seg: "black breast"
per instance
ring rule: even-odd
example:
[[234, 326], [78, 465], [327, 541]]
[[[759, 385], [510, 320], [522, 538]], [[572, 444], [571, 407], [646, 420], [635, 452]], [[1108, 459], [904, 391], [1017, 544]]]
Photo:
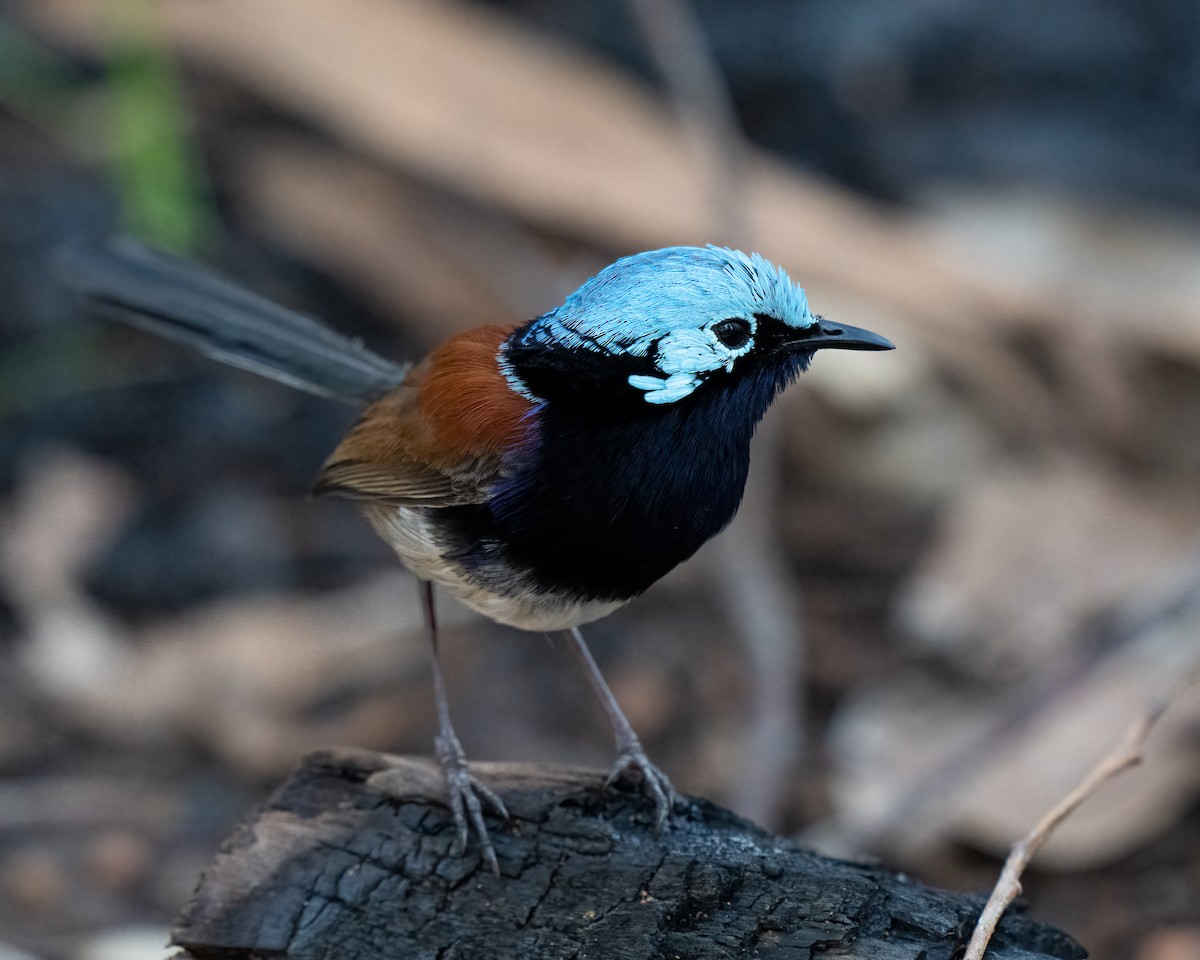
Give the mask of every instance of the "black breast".
[[749, 444], [756, 423], [785, 379], [775, 375], [744, 378], [735, 390], [703, 389], [686, 402], [614, 419], [601, 410], [549, 405], [542, 410], [536, 437], [512, 476], [500, 483], [488, 504], [436, 511], [446, 544], [446, 557], [460, 563], [473, 578], [496, 590], [533, 589], [583, 599], [624, 600], [640, 594], [729, 523], [740, 503], [748, 471]]

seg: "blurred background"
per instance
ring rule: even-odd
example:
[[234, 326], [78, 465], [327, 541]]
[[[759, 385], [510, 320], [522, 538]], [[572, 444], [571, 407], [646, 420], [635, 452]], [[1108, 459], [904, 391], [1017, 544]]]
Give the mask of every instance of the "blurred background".
[[[1074, 934], [1096, 957], [1177, 960], [1200, 957], [1200, 693], [1184, 684], [1200, 662], [1200, 11], [1190, 0], [798, 1], [593, 3], [586, 0], [4, 0], [0, 5], [0, 957], [72, 960], [161, 958], [169, 925], [222, 836], [275, 786], [306, 750], [331, 744], [427, 754], [436, 724], [414, 583], [346, 503], [305, 500], [310, 479], [355, 413], [195, 357], [163, 341], [95, 323], [52, 278], [47, 259], [63, 241], [127, 231], [211, 263], [250, 287], [355, 334], [389, 356], [416, 357], [456, 329], [537, 316], [616, 256], [668, 244], [712, 242], [759, 250], [803, 284], [816, 311], [890, 336], [893, 354], [823, 354], [762, 426], [744, 510], [730, 530], [640, 600], [590, 629], [594, 651], [650, 754], [680, 786], [835, 855], [876, 857], [938, 886], [986, 892], [1009, 845], [1114, 744], [1149, 704], [1177, 691], [1141, 765], [1079, 811], [1046, 850], [1025, 884], [1033, 914]], [[469, 757], [609, 765], [609, 731], [568, 651], [444, 605], [450, 701]]]

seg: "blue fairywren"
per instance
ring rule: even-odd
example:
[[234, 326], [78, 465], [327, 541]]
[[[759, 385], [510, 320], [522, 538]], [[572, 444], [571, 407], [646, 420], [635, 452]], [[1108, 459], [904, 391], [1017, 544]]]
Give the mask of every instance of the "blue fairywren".
[[612, 723], [619, 753], [608, 782], [628, 771], [638, 771], [662, 828], [675, 800], [669, 779], [651, 763], [591, 657], [578, 628], [634, 599], [728, 524], [743, 497], [752, 432], [777, 394], [805, 370], [817, 349], [887, 350], [893, 344], [875, 334], [811, 314], [804, 291], [762, 257], [711, 246], [667, 248], [623, 258], [596, 274], [553, 311], [515, 327], [485, 326], [453, 335], [415, 366], [397, 366], [306, 317], [261, 299], [199, 268], [125, 240], [99, 248], [75, 248], [63, 258], [67, 279], [103, 314], [186, 343], [208, 355], [306, 390], [366, 405], [359, 420], [324, 463], [313, 491], [353, 499], [377, 532], [421, 580], [439, 717], [436, 745], [461, 846], [471, 823], [493, 870], [497, 866], [482, 813], [485, 804], [507, 818], [501, 799], [471, 775], [450, 719], [437, 651], [433, 585], [445, 588], [483, 616], [521, 629], [568, 635]]

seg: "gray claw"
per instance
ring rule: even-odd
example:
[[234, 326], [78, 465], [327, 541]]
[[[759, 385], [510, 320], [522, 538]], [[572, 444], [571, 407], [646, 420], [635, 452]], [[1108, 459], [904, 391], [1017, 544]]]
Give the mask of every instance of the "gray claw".
[[655, 807], [655, 831], [660, 834], [667, 824], [678, 797], [668, 777], [650, 761], [639, 741], [635, 740], [621, 750], [605, 782], [605, 788], [609, 787], [630, 771], [637, 771], [641, 778], [641, 789], [653, 800]]
[[466, 852], [469, 836], [468, 820], [479, 838], [481, 855], [494, 874], [499, 875], [499, 867], [494, 848], [484, 820], [484, 803], [505, 821], [510, 819], [506, 808], [499, 796], [470, 773], [461, 745], [456, 739], [437, 737], [435, 741], [435, 751], [446, 780], [447, 798], [456, 828], [458, 855]]

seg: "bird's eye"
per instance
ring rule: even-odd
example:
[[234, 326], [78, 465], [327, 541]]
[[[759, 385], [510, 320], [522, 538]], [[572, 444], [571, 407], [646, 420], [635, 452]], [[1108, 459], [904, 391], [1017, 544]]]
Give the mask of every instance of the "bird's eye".
[[712, 329], [717, 338], [726, 346], [732, 349], [736, 349], [745, 345], [749, 339], [751, 332], [749, 323], [745, 319], [735, 317], [723, 320], [715, 325]]

